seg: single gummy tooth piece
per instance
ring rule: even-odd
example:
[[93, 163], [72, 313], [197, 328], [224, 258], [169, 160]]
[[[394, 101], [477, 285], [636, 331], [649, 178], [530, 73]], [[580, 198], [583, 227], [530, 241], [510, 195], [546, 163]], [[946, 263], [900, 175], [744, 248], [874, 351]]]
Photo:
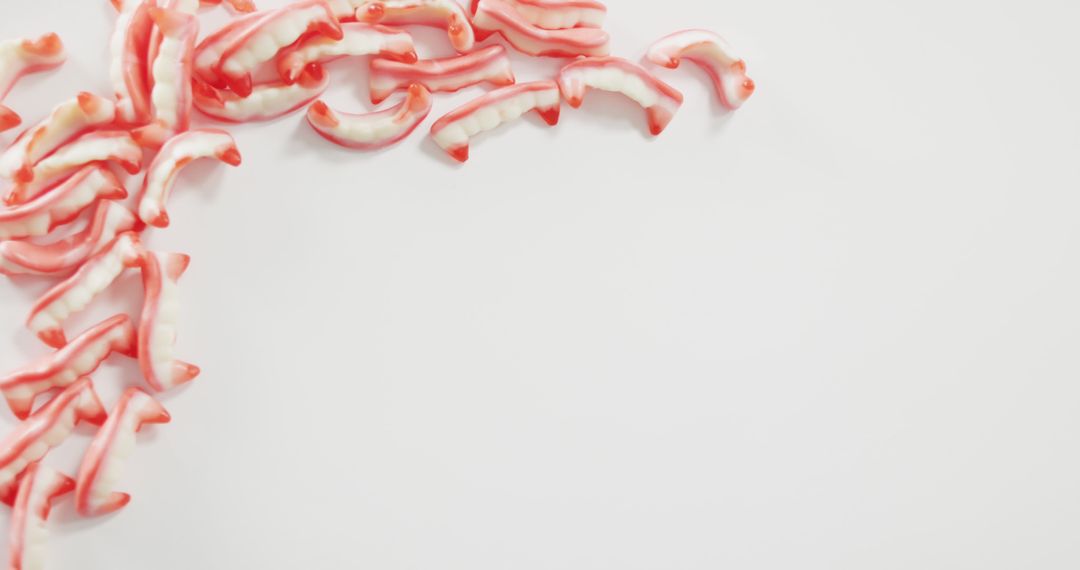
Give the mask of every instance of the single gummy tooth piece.
[[484, 39], [494, 33], [499, 33], [517, 50], [528, 55], [548, 57], [605, 56], [610, 52], [610, 39], [608, 33], [598, 28], [582, 28], [546, 30], [536, 26], [526, 20], [511, 6], [502, 0], [479, 0], [473, 19], [473, 24], [480, 39]]
[[55, 68], [63, 64], [67, 56], [61, 39], [54, 32], [40, 36], [36, 39], [13, 39], [0, 42], [0, 100], [7, 96], [19, 79], [25, 75]]
[[114, 512], [125, 506], [131, 500], [129, 495], [115, 491], [114, 486], [125, 461], [131, 454], [137, 432], [146, 424], [164, 424], [170, 421], [170, 416], [163, 406], [147, 393], [139, 388], [129, 388], [124, 393], [91, 443], [83, 459], [77, 476], [75, 498], [77, 511], [84, 516], [98, 516]]
[[268, 16], [269, 12], [258, 12], [245, 15], [232, 20], [219, 30], [200, 41], [196, 47], [193, 65], [193, 72], [198, 78], [216, 88], [224, 89], [227, 85], [224, 79], [219, 73], [217, 68], [223, 54], [233, 41]]
[[142, 0], [113, 0], [113, 4], [117, 7], [118, 13], [110, 43], [110, 77], [117, 100], [117, 120], [122, 124], [136, 126], [145, 124], [150, 118], [151, 107], [146, 74], [147, 64], [146, 60], [153, 23], [149, 10], [154, 7], [154, 3]]
[[215, 158], [229, 165], [236, 166], [241, 163], [241, 156], [231, 135], [221, 130], [204, 129], [186, 132], [172, 138], [163, 146], [148, 169], [139, 198], [138, 212], [142, 221], [149, 225], [165, 228], [170, 224], [165, 205], [177, 176], [184, 166], [202, 158]]
[[115, 119], [115, 105], [109, 100], [87, 92], [82, 92], [75, 97], [56, 106], [46, 118], [36, 125], [23, 132], [0, 157], [0, 177], [11, 179], [24, 183], [32, 181], [34, 174], [32, 167], [42, 159], [65, 143], [89, 130], [112, 123]]
[[143, 251], [137, 234], [129, 232], [120, 235], [105, 249], [92, 257], [73, 275], [50, 290], [39, 299], [32, 309], [26, 324], [43, 342], [54, 348], [62, 348], [67, 342], [61, 323], [71, 315], [86, 308], [92, 300], [114, 282], [125, 270], [139, 265]]
[[306, 105], [322, 94], [329, 84], [329, 76], [319, 64], [310, 64], [299, 77], [296, 83], [291, 85], [281, 82], [255, 86], [250, 96], [242, 97], [233, 92], [219, 90], [197, 78], [194, 83], [194, 105], [201, 113], [219, 120], [234, 123], [271, 120], [292, 112]]
[[57, 351], [0, 378], [0, 388], [15, 416], [23, 420], [29, 416], [36, 396], [54, 389], [67, 387], [79, 377], [91, 373], [114, 351], [130, 356], [135, 356], [137, 335], [133, 325], [127, 315], [116, 315], [84, 332]]
[[620, 58], [607, 57], [580, 59], [564, 67], [560, 72], [558, 80], [561, 92], [571, 106], [575, 108], [580, 107], [587, 88], [598, 89], [622, 94], [634, 101], [645, 109], [651, 134], [658, 135], [664, 130], [682, 104], [683, 98], [681, 93], [655, 77], [641, 66]]
[[177, 282], [188, 266], [190, 259], [186, 254], [148, 252], [143, 256], [142, 273], [145, 296], [138, 332], [138, 359], [141, 370], [148, 384], [157, 392], [168, 390], [192, 380], [200, 373], [198, 367], [175, 359], [173, 353], [176, 331]]
[[155, 35], [151, 41], [148, 64], [152, 118], [150, 124], [134, 131], [133, 135], [137, 142], [143, 146], [156, 149], [174, 134], [186, 131], [189, 127], [192, 104], [191, 82], [195, 44], [198, 31], [198, 20], [192, 15], [176, 10], [152, 8], [149, 13], [155, 24]]
[[55, 500], [75, 490], [75, 480], [37, 461], [29, 465], [20, 478], [12, 503], [13, 508], [9, 533], [9, 570], [38, 570], [43, 567], [45, 544], [48, 532], [45, 525]]
[[446, 29], [451, 44], [458, 52], [465, 53], [471, 51], [475, 44], [476, 38], [467, 13], [463, 7], [453, 0], [382, 0], [363, 3], [358, 6], [355, 11], [356, 20], [369, 23], [381, 23], [389, 25], [420, 25], [440, 27]]
[[216, 67], [217, 72], [233, 92], [242, 97], [248, 97], [253, 91], [252, 72], [260, 65], [272, 59], [282, 49], [292, 44], [302, 37], [311, 34], [321, 35], [336, 40], [341, 40], [344, 35], [326, 0], [304, 0], [273, 11], [251, 26], [230, 38], [222, 52]]
[[466, 87], [486, 82], [496, 86], [513, 85], [515, 78], [505, 49], [501, 46], [491, 46], [472, 53], [449, 58], [418, 61], [414, 63], [406, 63], [374, 58], [370, 64], [370, 90], [372, 103], [379, 104], [396, 90], [408, 88], [412, 84], [422, 85], [432, 92], [455, 92]]
[[407, 97], [401, 103], [381, 111], [365, 114], [349, 114], [332, 111], [323, 101], [316, 101], [309, 110], [307, 115], [309, 123], [321, 136], [341, 146], [363, 150], [372, 150], [385, 147], [402, 140], [415, 130], [431, 111], [431, 96], [429, 91], [421, 85], [414, 85], [409, 88]]
[[755, 82], [748, 77], [745, 62], [735, 54], [728, 42], [715, 33], [705, 30], [691, 29], [673, 33], [655, 42], [647, 51], [646, 59], [654, 64], [672, 69], [678, 68], [682, 59], [686, 59], [701, 67], [709, 76], [712, 81], [720, 103], [729, 110], [736, 110], [752, 96], [756, 88]]
[[[524, 20], [537, 27], [544, 29], [601, 28], [607, 13], [606, 5], [594, 0], [505, 0]], [[479, 0], [472, 0], [472, 13], [477, 11]]]
[[403, 31], [383, 26], [355, 22], [342, 25], [343, 37], [340, 41], [323, 36], [312, 36], [281, 51], [277, 58], [277, 67], [280, 75], [285, 82], [293, 83], [310, 63], [323, 63], [349, 56], [378, 55], [385, 58], [414, 63], [417, 59], [412, 37]]
[[97, 425], [103, 424], [108, 416], [94, 389], [90, 378], [84, 377], [73, 381], [63, 390], [31, 416], [19, 418], [24, 419], [0, 444], [0, 497], [9, 503], [16, 477], [28, 466], [41, 459], [49, 450], [63, 442], [79, 422], [84, 421]]
[[11, 208], [0, 210], [0, 240], [18, 239], [44, 236], [58, 226], [74, 220], [81, 212], [103, 199], [124, 199], [128, 194], [114, 174], [101, 165], [90, 165], [83, 168], [49, 191], [28, 202]]
[[431, 129], [431, 136], [436, 143], [458, 161], [463, 162], [468, 160], [470, 139], [477, 134], [494, 129], [531, 111], [536, 111], [550, 126], [558, 123], [561, 101], [558, 85], [553, 81], [540, 81], [507, 86], [488, 93], [452, 111], [435, 122]]
[[62, 146], [34, 166], [30, 182], [16, 184], [9, 190], [6, 200], [9, 205], [21, 204], [49, 191], [58, 179], [90, 163], [105, 161], [117, 163], [129, 173], [134, 174], [140, 171], [142, 166], [143, 150], [136, 142], [130, 133], [122, 131], [98, 131], [88, 133]]

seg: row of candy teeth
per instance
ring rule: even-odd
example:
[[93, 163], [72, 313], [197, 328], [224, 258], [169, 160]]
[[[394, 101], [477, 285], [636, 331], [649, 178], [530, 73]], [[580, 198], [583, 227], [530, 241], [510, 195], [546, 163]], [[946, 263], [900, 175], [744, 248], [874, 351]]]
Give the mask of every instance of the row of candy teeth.
[[[506, 0], [507, 4], [514, 9], [520, 15], [522, 19], [539, 28], [553, 30], [579, 28], [602, 28], [608, 10], [605, 5], [594, 0]], [[479, 0], [472, 0], [472, 13], [477, 12]]]
[[527, 20], [512, 6], [503, 0], [479, 0], [473, 19], [473, 24], [480, 39], [484, 39], [494, 33], [498, 33], [518, 51], [532, 56], [547, 57], [605, 56], [610, 53], [610, 38], [607, 32], [598, 28], [578, 28], [549, 30], [538, 27]]
[[447, 30], [449, 40], [454, 49], [461, 53], [471, 52], [477, 39], [467, 13], [455, 0], [383, 0], [363, 3], [355, 9], [355, 19], [361, 22], [391, 25], [419, 25], [439, 27]]
[[205, 115], [226, 122], [235, 123], [272, 120], [287, 114], [308, 104], [321, 95], [329, 85], [329, 77], [322, 66], [314, 63], [305, 68], [295, 83], [291, 85], [283, 82], [256, 85], [249, 96], [243, 97], [231, 91], [220, 90], [198, 79], [194, 80], [194, 90], [193, 99], [196, 108]]
[[337, 112], [331, 109], [322, 101], [315, 102], [309, 109], [307, 117], [310, 124], [322, 137], [342, 146], [364, 150], [372, 150], [388, 146], [402, 140], [415, 130], [430, 112], [432, 105], [431, 93], [420, 84], [413, 84], [409, 89], [406, 98], [398, 104], [384, 110], [365, 114], [352, 114]]
[[[0, 102], [4, 99], [21, 77], [25, 75], [58, 67], [67, 59], [62, 40], [55, 34], [47, 34], [35, 39], [17, 39], [0, 42]], [[0, 132], [21, 124], [21, 118], [13, 111], [0, 105]]]
[[142, 271], [145, 299], [138, 329], [137, 356], [140, 368], [148, 384], [156, 391], [165, 391], [190, 381], [200, 373], [199, 367], [173, 358], [176, 336], [176, 326], [179, 310], [177, 282], [186, 270], [190, 261], [187, 255], [172, 253], [148, 252], [143, 258]]
[[27, 467], [19, 479], [17, 491], [12, 501], [11, 529], [9, 535], [8, 570], [38, 570], [45, 567], [45, 543], [47, 536], [46, 522], [50, 514], [53, 502], [57, 499], [75, 490], [75, 480], [62, 473], [39, 462], [34, 462]]
[[139, 145], [156, 149], [174, 135], [187, 130], [190, 124], [192, 90], [191, 85], [193, 55], [199, 27], [195, 17], [182, 11], [151, 8], [150, 15], [155, 24], [154, 30], [157, 34], [151, 44], [147, 58], [150, 84], [151, 123], [132, 132]]
[[755, 92], [755, 84], [747, 75], [746, 64], [742, 59], [736, 56], [728, 43], [717, 34], [704, 30], [683, 30], [660, 39], [648, 49], [646, 59], [654, 64], [673, 69], [678, 68], [682, 59], [686, 59], [702, 67], [712, 80], [718, 97], [722, 105], [731, 110], [737, 109]]
[[620, 93], [634, 101], [646, 110], [650, 133], [657, 136], [664, 130], [680, 107], [683, 101], [683, 95], [672, 87], [656, 78], [644, 68], [621, 58], [606, 57], [581, 59], [567, 65], [559, 73], [558, 83], [563, 96], [572, 107], [576, 108], [580, 106], [588, 88]]
[[514, 84], [515, 78], [505, 49], [501, 46], [491, 46], [469, 54], [449, 58], [426, 60], [408, 63], [376, 58], [370, 62], [370, 95], [373, 103], [379, 104], [397, 90], [406, 89], [413, 84], [421, 85], [431, 92], [455, 92], [467, 87], [483, 83], [499, 86]]
[[372, 55], [403, 62], [414, 62], [418, 59], [411, 35], [399, 30], [383, 26], [352, 22], [342, 24], [343, 39], [337, 40], [319, 35], [311, 37], [281, 51], [276, 60], [280, 76], [288, 84], [294, 83], [299, 77], [303, 70], [313, 63], [325, 63], [342, 57]]
[[0, 210], [0, 240], [45, 236], [56, 227], [73, 220], [83, 211], [103, 199], [124, 199], [128, 194], [112, 172], [100, 165], [90, 165], [84, 167], [51, 190], [26, 203], [4, 210]]
[[184, 167], [194, 161], [203, 158], [215, 158], [229, 165], [238, 166], [241, 162], [241, 156], [232, 136], [221, 130], [203, 129], [185, 132], [170, 139], [161, 149], [147, 170], [138, 202], [138, 215], [144, 223], [157, 227], [168, 227], [169, 219], [165, 205], [177, 176]]
[[113, 162], [119, 165], [130, 174], [138, 173], [142, 169], [143, 151], [128, 131], [94, 131], [86, 134], [59, 149], [33, 166], [33, 176], [30, 182], [13, 184], [4, 200], [10, 205], [23, 204], [43, 194], [52, 192], [58, 182], [89, 164], [97, 162]]
[[0, 157], [0, 177], [24, 183], [32, 181], [35, 175], [32, 167], [55, 150], [74, 138], [90, 130], [113, 123], [115, 119], [115, 106], [112, 101], [84, 91], [75, 97], [56, 106], [47, 117], [36, 125], [23, 132]]

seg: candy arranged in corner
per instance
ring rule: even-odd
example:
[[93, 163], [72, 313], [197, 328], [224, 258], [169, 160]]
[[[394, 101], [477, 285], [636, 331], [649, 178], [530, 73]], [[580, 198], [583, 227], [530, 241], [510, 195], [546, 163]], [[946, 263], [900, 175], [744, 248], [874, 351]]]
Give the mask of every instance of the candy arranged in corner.
[[[432, 121], [429, 137], [455, 161], [467, 162], [473, 138], [533, 111], [550, 126], [558, 125], [563, 100], [577, 110], [590, 89], [619, 93], [643, 107], [650, 134], [659, 136], [677, 116], [684, 96], [654, 73], [678, 68], [684, 59], [703, 68], [723, 109], [737, 111], [756, 91], [745, 62], [717, 33], [695, 29], [671, 33], [647, 48], [640, 64], [611, 54], [607, 6], [595, 0], [472, 0], [465, 6], [454, 0], [298, 0], [279, 8], [259, 11], [251, 0], [110, 0], [117, 14], [108, 47], [112, 94], [62, 94], [53, 110], [13, 139], [0, 155], [0, 179], [5, 206], [0, 208], [0, 274], [35, 275], [57, 280], [31, 309], [25, 325], [43, 344], [43, 355], [0, 377], [0, 390], [20, 425], [0, 443], [0, 499], [12, 507], [9, 568], [41, 569], [46, 521], [52, 504], [73, 495], [78, 514], [89, 517], [117, 512], [133, 499], [119, 490], [122, 465], [137, 447], [135, 434], [146, 424], [165, 424], [171, 417], [156, 397], [196, 379], [201, 369], [173, 356], [178, 330], [180, 280], [191, 260], [184, 254], [148, 250], [141, 233], [170, 226], [166, 204], [184, 166], [203, 157], [239, 167], [242, 156], [232, 136], [222, 129], [191, 129], [192, 110], [224, 123], [274, 120], [307, 107], [305, 118], [313, 130], [331, 143], [363, 152], [386, 148], [408, 138], [431, 114], [439, 95], [479, 87], [488, 91]], [[53, 33], [0, 42], [0, 132], [19, 126], [23, 119], [2, 101], [23, 75], [58, 68], [66, 59], [64, 43]], [[120, 313], [69, 338], [64, 321], [88, 307], [128, 270], [141, 272], [144, 303], [138, 319]], [[340, 111], [319, 98], [332, 81], [325, 62], [367, 56], [372, 109], [365, 112]], [[108, 413], [89, 377], [114, 354], [135, 359], [148, 391], [131, 385]], [[76, 423], [99, 426], [75, 478], [42, 464], [49, 452], [73, 436]], [[408, 29], [413, 25], [443, 28], [454, 57], [432, 58], [419, 54]], [[555, 77], [518, 78], [511, 66], [510, 50], [530, 56], [567, 60]], [[223, 5], [231, 15], [228, 24], [207, 33], [199, 26], [199, 11]], [[130, 192], [117, 170], [142, 177], [138, 192]], [[134, 211], [119, 201], [134, 197]], [[82, 230], [69, 229], [83, 219]]]

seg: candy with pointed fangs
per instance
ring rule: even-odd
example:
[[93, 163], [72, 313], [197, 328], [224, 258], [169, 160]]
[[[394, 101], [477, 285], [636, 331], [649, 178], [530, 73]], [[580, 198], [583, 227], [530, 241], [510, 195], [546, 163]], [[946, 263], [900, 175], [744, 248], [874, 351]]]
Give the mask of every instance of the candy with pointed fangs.
[[47, 118], [22, 133], [8, 149], [0, 157], [0, 177], [11, 179], [24, 183], [31, 181], [34, 177], [33, 166], [52, 152], [70, 140], [90, 130], [112, 123], [115, 119], [115, 107], [112, 101], [87, 92], [82, 92], [75, 97], [55, 107]]
[[0, 242], [0, 273], [8, 275], [50, 275], [61, 276], [69, 274], [78, 268], [91, 256], [110, 244], [121, 232], [142, 230], [143, 225], [131, 211], [116, 202], [105, 200], [99, 202], [87, 226], [80, 232], [55, 242], [44, 244], [15, 240]]
[[358, 21], [372, 23], [382, 23], [388, 25], [416, 25], [431, 26], [446, 29], [451, 45], [459, 52], [464, 53], [473, 50], [476, 39], [466, 10], [454, 0], [383, 0], [364, 3], [356, 9], [355, 16]]
[[258, 12], [244, 15], [234, 19], [217, 31], [209, 35], [198, 43], [195, 52], [193, 71], [198, 78], [216, 88], [224, 90], [228, 84], [218, 71], [218, 65], [225, 51], [235, 39], [239, 37], [266, 16], [267, 12]]
[[471, 138], [479, 133], [492, 130], [529, 112], [534, 110], [550, 125], [555, 125], [559, 120], [561, 101], [558, 85], [553, 81], [541, 81], [507, 86], [488, 93], [447, 114], [435, 122], [431, 129], [431, 135], [436, 143], [458, 161], [465, 162], [469, 159], [469, 143]]
[[321, 35], [334, 40], [341, 40], [344, 36], [341, 28], [325, 0], [304, 0], [273, 11], [232, 39], [225, 48], [217, 65], [217, 71], [232, 91], [243, 98], [252, 93], [253, 87], [252, 72], [260, 65], [274, 58], [280, 50], [307, 35]]
[[18, 239], [48, 235], [55, 227], [73, 221], [83, 211], [101, 200], [124, 199], [128, 194], [114, 174], [104, 167], [97, 165], [91, 165], [84, 168], [47, 193], [41, 195], [29, 202], [7, 209], [0, 209], [0, 240]]
[[84, 457], [77, 476], [75, 501], [77, 510], [83, 517], [100, 516], [117, 511], [129, 503], [131, 496], [114, 490], [127, 459], [135, 451], [136, 435], [145, 424], [165, 424], [171, 420], [170, 415], [158, 401], [141, 389], [132, 387], [126, 390], [91, 443]]
[[605, 56], [610, 52], [610, 38], [607, 32], [597, 28], [578, 28], [559, 30], [545, 30], [534, 25], [523, 18], [512, 6], [501, 0], [479, 0], [473, 22], [478, 38], [485, 39], [493, 33], [499, 33], [517, 50], [528, 55], [546, 57]]
[[339, 41], [322, 36], [315, 36], [282, 50], [277, 59], [277, 67], [280, 75], [286, 83], [293, 83], [310, 63], [324, 63], [347, 56], [377, 55], [385, 58], [414, 63], [417, 59], [412, 37], [403, 31], [378, 25], [359, 23], [348, 23], [341, 26], [345, 37]]
[[321, 101], [316, 101], [309, 109], [307, 117], [310, 124], [319, 134], [328, 140], [342, 146], [362, 150], [373, 150], [391, 145], [405, 138], [414, 131], [430, 112], [432, 99], [429, 91], [421, 85], [414, 84], [409, 88], [407, 97], [401, 103], [384, 110], [366, 114], [351, 114], [335, 112]]
[[683, 101], [683, 95], [672, 87], [656, 78], [646, 70], [638, 65], [620, 58], [607, 57], [580, 59], [566, 66], [560, 71], [558, 82], [563, 95], [572, 107], [578, 108], [581, 104], [588, 88], [620, 93], [641, 105], [646, 111], [650, 133], [655, 136], [664, 130], [680, 107]]
[[698, 65], [709, 75], [721, 104], [729, 110], [737, 110], [755, 91], [755, 83], [748, 77], [745, 62], [736, 55], [728, 43], [717, 34], [704, 30], [686, 30], [674, 33], [659, 40], [648, 49], [646, 59], [654, 64], [673, 69], [678, 68], [682, 59], [686, 59]]
[[48, 291], [34, 305], [27, 320], [27, 327], [45, 343], [54, 348], [62, 348], [67, 342], [62, 325], [69, 316], [86, 308], [93, 300], [113, 283], [126, 269], [138, 267], [144, 251], [137, 234], [129, 232], [120, 235], [102, 251], [91, 257], [77, 272]]
[[172, 253], [148, 252], [143, 256], [142, 271], [145, 298], [138, 331], [138, 361], [146, 382], [157, 392], [165, 391], [193, 380], [200, 372], [198, 367], [174, 358], [174, 346], [176, 338], [176, 323], [178, 315], [178, 280], [187, 269], [190, 259], [187, 255]]
[[160, 34], [151, 45], [149, 60], [150, 97], [152, 108], [152, 120], [150, 124], [132, 132], [135, 140], [144, 147], [158, 148], [173, 135], [188, 130], [192, 106], [191, 81], [195, 42], [198, 31], [198, 20], [192, 15], [178, 11], [152, 8], [150, 14]]
[[132, 357], [136, 356], [136, 331], [130, 319], [125, 315], [117, 315], [88, 329], [59, 350], [0, 378], [0, 389], [16, 417], [24, 419], [30, 415], [35, 397], [56, 388], [65, 388], [81, 377], [91, 373], [114, 351]]
[[412, 84], [422, 85], [432, 92], [455, 92], [464, 88], [486, 82], [499, 87], [513, 84], [516, 80], [504, 47], [500, 46], [491, 46], [472, 53], [444, 59], [424, 60], [409, 64], [381, 59], [373, 59], [370, 64], [370, 95], [373, 103], [378, 104], [396, 90], [408, 88]]
[[[228, 5], [233, 11], [240, 13], [251, 13], [256, 11], [256, 4], [251, 0], [224, 0], [224, 3]], [[201, 4], [204, 6], [215, 6], [223, 4], [223, 0], [201, 0]]]
[[31, 416], [15, 428], [0, 444], [0, 488], [4, 497], [9, 497], [19, 474], [46, 455], [51, 449], [60, 445], [71, 433], [79, 422], [84, 421], [96, 425], [104, 424], [107, 414], [98, 397], [89, 378], [84, 377], [74, 381]]
[[14, 498], [8, 547], [9, 551], [9, 570], [40, 570], [44, 567], [45, 553], [45, 543], [48, 533], [45, 525], [50, 513], [54, 501], [75, 489], [75, 480], [39, 462], [35, 462], [26, 468], [18, 483], [18, 491]]
[[241, 155], [231, 135], [221, 130], [204, 129], [191, 131], [179, 135], [171, 139], [165, 144], [148, 169], [139, 198], [138, 213], [143, 222], [153, 226], [163, 228], [169, 226], [169, 218], [165, 209], [165, 205], [176, 178], [182, 168], [194, 161], [203, 158], [215, 158], [232, 166], [238, 166], [241, 162]]
[[[0, 100], [7, 96], [19, 79], [25, 75], [55, 68], [61, 65], [67, 58], [62, 41], [56, 34], [50, 33], [35, 39], [16, 39], [0, 42]], [[18, 115], [6, 107], [0, 106], [0, 132], [21, 124], [21, 120]]]
[[104, 161], [115, 162], [130, 174], [134, 174], [140, 171], [142, 166], [143, 151], [129, 133], [121, 131], [99, 131], [88, 133], [63, 146], [34, 166], [31, 182], [14, 184], [5, 199], [9, 205], [22, 204], [51, 190], [59, 181], [83, 167], [92, 163]]
[[200, 80], [194, 82], [194, 106], [203, 114], [222, 121], [236, 123], [252, 121], [265, 121], [274, 119], [290, 113], [308, 104], [323, 93], [329, 84], [329, 76], [319, 64], [309, 64], [295, 83], [291, 85], [281, 82], [255, 86], [250, 96], [242, 97], [232, 92], [219, 90]]
[[144, 124], [150, 119], [150, 104], [147, 80], [147, 53], [153, 24], [149, 11], [155, 3], [144, 0], [111, 0], [118, 13], [110, 43], [110, 77], [117, 100], [117, 119], [121, 124], [137, 126]]
[[[506, 0], [507, 4], [516, 10], [519, 15], [526, 21], [540, 28], [552, 30], [578, 28], [602, 28], [607, 11], [606, 6], [600, 2], [593, 0]], [[480, 0], [472, 0], [472, 12], [476, 12]]]

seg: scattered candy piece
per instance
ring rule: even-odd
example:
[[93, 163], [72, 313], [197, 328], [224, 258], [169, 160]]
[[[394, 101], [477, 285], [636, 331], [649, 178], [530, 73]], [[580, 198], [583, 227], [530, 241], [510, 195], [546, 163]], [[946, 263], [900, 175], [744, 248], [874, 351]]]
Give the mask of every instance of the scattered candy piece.
[[412, 38], [407, 32], [378, 25], [359, 23], [349, 23], [341, 25], [344, 36], [340, 41], [322, 36], [315, 36], [282, 50], [277, 59], [277, 67], [280, 75], [286, 83], [293, 83], [310, 63], [323, 63], [349, 56], [379, 55], [380, 57], [407, 62], [415, 62], [417, 58]]
[[476, 40], [473, 29], [469, 22], [468, 14], [462, 6], [453, 0], [385, 0], [364, 3], [356, 9], [355, 17], [358, 21], [372, 23], [381, 23], [389, 25], [419, 25], [437, 27], [446, 29], [451, 45], [459, 52], [464, 53], [472, 50]]
[[405, 63], [373, 58], [370, 64], [370, 95], [373, 103], [379, 104], [395, 91], [408, 88], [412, 84], [422, 85], [432, 92], [455, 92], [464, 88], [486, 82], [496, 86], [512, 85], [516, 81], [505, 48], [501, 46], [491, 46], [469, 54], [443, 59], [424, 60], [413, 63]]
[[105, 161], [117, 163], [130, 174], [138, 173], [142, 169], [143, 150], [129, 133], [124, 131], [97, 131], [88, 133], [63, 146], [34, 166], [30, 182], [14, 184], [8, 194], [6, 200], [9, 205], [21, 204], [49, 191], [61, 180], [77, 170], [91, 163]]
[[518, 118], [533, 109], [550, 125], [558, 124], [561, 99], [558, 86], [553, 80], [507, 86], [488, 93], [447, 114], [435, 122], [431, 129], [431, 135], [436, 143], [458, 161], [465, 162], [469, 159], [469, 143], [471, 138], [480, 133], [492, 130], [505, 123]]
[[12, 208], [0, 210], [0, 240], [18, 239], [45, 236], [56, 227], [74, 220], [82, 211], [101, 200], [122, 199], [127, 196], [127, 192], [114, 175], [108, 169], [98, 165], [91, 165], [83, 168], [53, 189], [31, 201]]
[[177, 281], [187, 269], [190, 259], [187, 255], [172, 253], [148, 252], [143, 256], [142, 271], [145, 298], [138, 331], [138, 361], [145, 379], [154, 390], [159, 392], [171, 389], [194, 379], [200, 372], [198, 366], [174, 359], [174, 346], [176, 338], [176, 320], [178, 315]]
[[191, 81], [195, 43], [198, 30], [198, 22], [194, 16], [179, 11], [151, 8], [150, 14], [160, 34], [151, 45], [149, 74], [151, 87], [152, 123], [132, 132], [133, 136], [138, 143], [145, 147], [158, 148], [171, 137], [189, 128], [192, 105]]
[[546, 30], [538, 27], [527, 21], [512, 7], [502, 0], [479, 0], [473, 22], [478, 39], [484, 39], [496, 32], [503, 36], [516, 50], [529, 55], [547, 57], [606, 56], [610, 51], [608, 32], [596, 28], [578, 28], [562, 30]]
[[196, 76], [204, 82], [218, 89], [223, 89], [227, 87], [227, 83], [218, 70], [218, 65], [225, 51], [235, 39], [239, 37], [265, 17], [265, 12], [244, 15], [231, 21], [219, 30], [200, 41], [196, 47], [193, 70]]
[[581, 105], [587, 88], [598, 89], [622, 94], [640, 104], [646, 111], [651, 134], [658, 135], [666, 128], [683, 102], [683, 95], [672, 87], [656, 78], [646, 70], [636, 64], [620, 58], [607, 57], [580, 59], [566, 66], [560, 72], [558, 82], [563, 95], [572, 107], [577, 108]]
[[407, 97], [401, 103], [384, 110], [366, 114], [351, 114], [335, 112], [321, 101], [317, 101], [310, 107], [307, 117], [310, 124], [324, 138], [345, 147], [363, 150], [372, 150], [385, 147], [400, 141], [413, 132], [431, 111], [431, 93], [421, 85], [413, 84], [408, 90]]
[[[66, 55], [62, 41], [56, 34], [50, 33], [35, 39], [17, 39], [0, 42], [0, 100], [7, 96], [19, 79], [25, 75], [55, 68], [64, 63]], [[0, 106], [0, 132], [21, 124], [21, 119], [16, 113], [6, 107]]]
[[142, 224], [132, 212], [125, 207], [110, 200], [99, 201], [87, 227], [74, 235], [49, 244], [39, 244], [28, 241], [15, 240], [0, 242], [0, 273], [11, 275], [66, 275], [77, 269], [91, 256], [104, 248], [122, 232], [142, 229]]
[[54, 501], [75, 489], [75, 480], [39, 462], [35, 462], [26, 468], [18, 483], [18, 490], [14, 499], [9, 537], [9, 570], [40, 570], [44, 567], [45, 551], [45, 543], [48, 533], [45, 526]]
[[90, 130], [112, 123], [115, 119], [115, 107], [112, 101], [87, 92], [82, 92], [72, 99], [60, 104], [53, 109], [49, 116], [33, 127], [23, 132], [0, 157], [0, 177], [11, 179], [24, 183], [33, 181], [34, 173], [32, 167], [44, 157], [72, 139]]
[[150, 118], [151, 107], [147, 82], [147, 53], [153, 24], [149, 11], [153, 4], [143, 0], [111, 0], [119, 12], [110, 44], [110, 76], [117, 101], [117, 119], [123, 124], [139, 126], [146, 123]]
[[682, 59], [686, 59], [700, 66], [712, 79], [717, 95], [722, 105], [731, 110], [737, 110], [755, 91], [755, 83], [747, 75], [745, 62], [735, 54], [728, 43], [717, 34], [704, 30], [684, 30], [662, 38], [652, 45], [647, 52], [646, 59], [654, 64], [673, 69], [678, 68]]
[[148, 169], [139, 198], [138, 214], [145, 224], [163, 228], [169, 226], [169, 218], [164, 207], [176, 178], [182, 168], [193, 161], [202, 158], [215, 158], [232, 166], [238, 166], [241, 162], [241, 156], [232, 136], [223, 131], [206, 129], [192, 131], [176, 136], [165, 144]]
[[125, 461], [134, 452], [136, 435], [145, 424], [166, 424], [172, 419], [163, 406], [143, 390], [133, 387], [126, 390], [91, 443], [84, 457], [77, 476], [75, 501], [77, 512], [86, 517], [105, 515], [121, 509], [130, 502], [130, 495], [113, 490], [120, 477]]
[[205, 115], [226, 122], [266, 121], [278, 118], [306, 105], [323, 93], [329, 85], [329, 76], [319, 64], [310, 64], [299, 77], [296, 83], [289, 85], [282, 82], [255, 86], [252, 93], [247, 97], [242, 97], [232, 92], [219, 90], [206, 83], [196, 80], [194, 84], [194, 103], [196, 108]]
[[[507, 4], [518, 12], [521, 18], [539, 28], [553, 30], [583, 27], [592, 28], [602, 28], [607, 11], [606, 6], [600, 2], [593, 0], [506, 0]], [[473, 12], [477, 11], [479, 0], [473, 0], [472, 7]]]

